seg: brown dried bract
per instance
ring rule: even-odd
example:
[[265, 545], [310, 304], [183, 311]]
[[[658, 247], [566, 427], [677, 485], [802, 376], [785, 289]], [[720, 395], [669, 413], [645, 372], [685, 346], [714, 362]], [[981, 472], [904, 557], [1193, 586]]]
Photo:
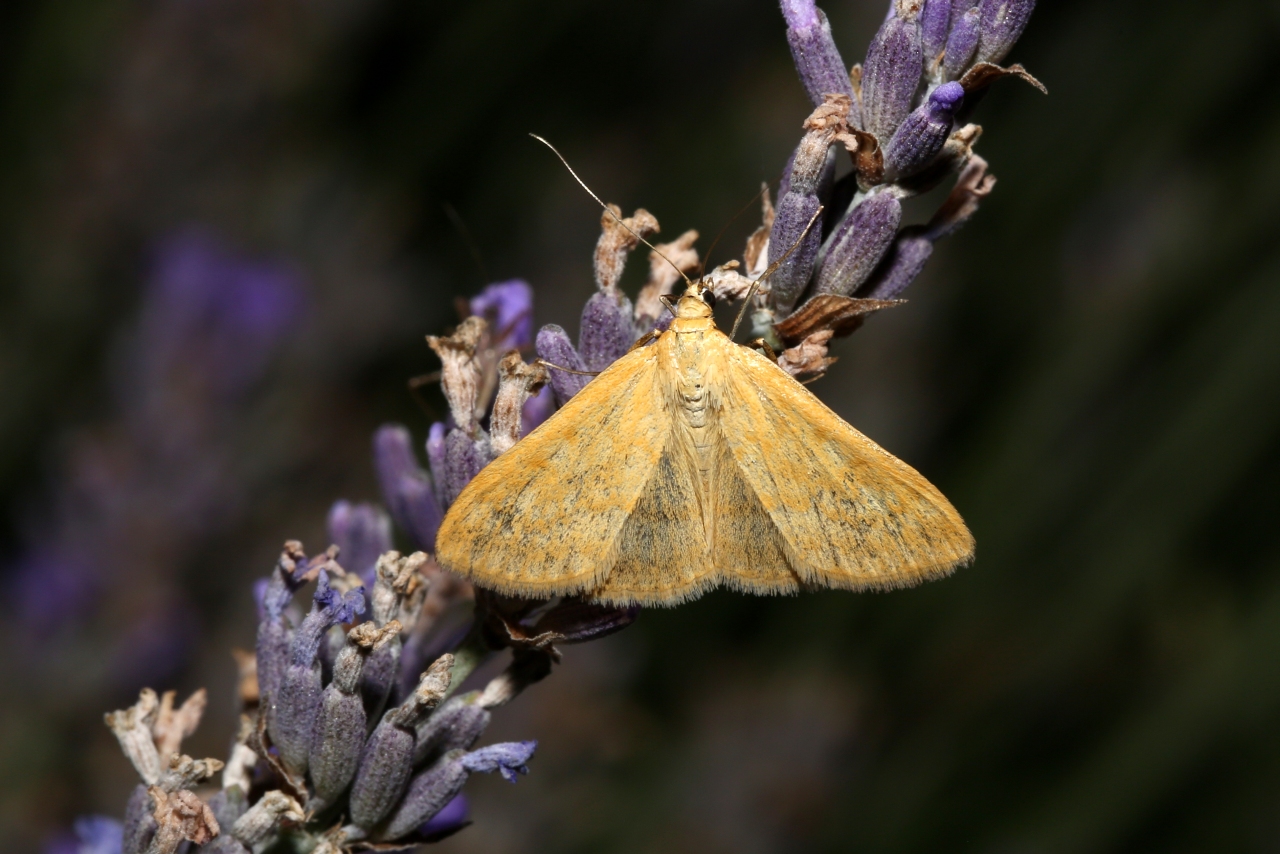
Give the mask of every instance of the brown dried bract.
[[991, 193], [996, 183], [996, 177], [987, 172], [988, 162], [974, 153], [962, 169], [951, 192], [925, 228], [936, 238], [949, 234], [971, 217], [977, 210], [981, 200]]
[[236, 664], [238, 675], [238, 696], [243, 710], [255, 708], [260, 703], [260, 689], [257, 670], [257, 661], [255, 653], [241, 648], [232, 648], [231, 653]]
[[[745, 297], [752, 283], [752, 279], [745, 276], [738, 272], [739, 262], [734, 259], [712, 270], [703, 280], [711, 289], [718, 300], [739, 301]], [[763, 287], [768, 283], [761, 283]]]
[[597, 285], [603, 290], [615, 290], [622, 274], [628, 253], [638, 246], [641, 237], [646, 238], [659, 231], [659, 224], [656, 218], [643, 208], [637, 209], [633, 215], [624, 219], [618, 206], [611, 204], [601, 217], [602, 233], [596, 245], [594, 264]]
[[670, 293], [673, 286], [683, 278], [681, 274], [689, 275], [698, 269], [700, 262], [699, 253], [692, 247], [700, 235], [696, 230], [688, 230], [671, 243], [657, 244], [649, 256], [649, 278], [638, 294], [634, 311], [637, 320], [653, 322], [660, 317], [664, 308], [659, 297]]
[[815, 379], [823, 374], [838, 359], [828, 356], [828, 345], [834, 333], [829, 328], [812, 333], [797, 345], [784, 351], [778, 358], [778, 366], [798, 379], [803, 377]]
[[547, 369], [540, 363], [526, 364], [517, 350], [511, 350], [503, 358], [498, 367], [499, 376], [498, 389], [490, 420], [491, 446], [495, 456], [502, 454], [521, 438], [522, 426], [522, 410], [525, 402], [545, 385], [549, 379]]
[[211, 809], [192, 792], [183, 789], [170, 795], [158, 786], [152, 786], [148, 791], [155, 806], [153, 814], [158, 826], [149, 851], [174, 851], [184, 839], [201, 846], [219, 834], [220, 829]]
[[1047, 95], [1048, 91], [1046, 86], [1031, 74], [1020, 64], [1015, 64], [1007, 68], [991, 63], [982, 62], [974, 65], [967, 71], [959, 81], [967, 96], [985, 88], [998, 79], [1011, 76], [1023, 80], [1043, 93]]
[[795, 347], [820, 331], [831, 331], [835, 337], [842, 337], [853, 332], [861, 325], [863, 317], [873, 312], [903, 304], [904, 300], [886, 300], [862, 299], [830, 294], [819, 294], [807, 301], [795, 312], [772, 327], [785, 347]]
[[427, 336], [427, 343], [440, 359], [443, 365], [441, 379], [443, 390], [449, 404], [451, 414], [456, 425], [470, 436], [474, 435], [478, 425], [477, 407], [483, 370], [476, 357], [477, 348], [487, 332], [487, 323], [480, 317], [473, 316], [465, 319], [449, 337]]

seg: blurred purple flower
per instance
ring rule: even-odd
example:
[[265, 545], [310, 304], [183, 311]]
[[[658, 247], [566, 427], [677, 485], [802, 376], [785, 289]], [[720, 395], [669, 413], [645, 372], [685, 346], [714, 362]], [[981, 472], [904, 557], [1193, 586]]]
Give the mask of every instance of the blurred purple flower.
[[471, 299], [469, 305], [472, 313], [485, 319], [494, 338], [492, 346], [500, 353], [513, 348], [524, 350], [533, 344], [533, 291], [529, 284], [522, 280], [517, 279], [488, 285], [481, 293]]
[[188, 632], [175, 630], [189, 616], [170, 577], [202, 540], [220, 529], [236, 511], [242, 492], [241, 476], [231, 464], [239, 437], [237, 419], [305, 305], [301, 278], [282, 264], [243, 257], [205, 230], [187, 229], [157, 243], [135, 324], [113, 346], [111, 415], [66, 438], [46, 509], [34, 512], [26, 531], [27, 546], [9, 569], [25, 631], [44, 638], [71, 624], [77, 627], [67, 640], [89, 633], [87, 614], [120, 612], [137, 635], [119, 649], [130, 661], [101, 671], [150, 680], [181, 660]]

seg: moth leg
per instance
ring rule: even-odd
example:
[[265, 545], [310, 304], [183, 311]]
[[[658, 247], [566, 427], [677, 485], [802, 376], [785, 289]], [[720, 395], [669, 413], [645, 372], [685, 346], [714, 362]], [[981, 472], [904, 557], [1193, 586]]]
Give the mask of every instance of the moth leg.
[[776, 363], [778, 359], [778, 355], [764, 338], [756, 338], [746, 346], [762, 349], [764, 353], [771, 361]]
[[651, 330], [642, 336], [629, 348], [628, 353], [645, 346], [658, 337], [661, 334], [655, 330]]
[[668, 295], [663, 294], [658, 297], [665, 307], [674, 315], [676, 314], [676, 309], [675, 305]]

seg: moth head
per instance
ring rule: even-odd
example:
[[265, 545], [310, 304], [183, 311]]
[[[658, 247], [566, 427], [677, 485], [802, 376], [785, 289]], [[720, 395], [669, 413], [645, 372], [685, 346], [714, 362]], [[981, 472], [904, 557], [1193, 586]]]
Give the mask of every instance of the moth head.
[[713, 290], [704, 280], [690, 282], [683, 295], [677, 305], [676, 316], [683, 318], [711, 318], [716, 299]]

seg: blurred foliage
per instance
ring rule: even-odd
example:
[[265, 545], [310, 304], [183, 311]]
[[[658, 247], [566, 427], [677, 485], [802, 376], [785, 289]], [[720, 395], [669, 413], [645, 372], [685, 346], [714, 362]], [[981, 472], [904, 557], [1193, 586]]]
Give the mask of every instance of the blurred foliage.
[[[1268, 532], [1280, 508], [1280, 240], [1280, 119], [1272, 84], [1280, 61], [1280, 8], [1274, 2], [1044, 2], [1013, 55], [1049, 85], [1049, 98], [1012, 83], [998, 86], [976, 114], [988, 131], [978, 147], [1001, 182], [972, 224], [942, 247], [905, 307], [878, 318], [837, 350], [843, 361], [815, 390], [868, 434], [924, 471], [958, 506], [978, 537], [978, 563], [946, 581], [887, 595], [818, 594], [773, 601], [720, 593], [673, 611], [651, 612], [618, 638], [571, 650], [557, 674], [503, 714], [492, 737], [539, 737], [543, 745], [521, 785], [475, 783], [476, 825], [445, 844], [454, 850], [1268, 851], [1280, 844], [1280, 565]], [[191, 599], [202, 638], [160, 688], [211, 685], [203, 748], [219, 756], [231, 728], [229, 646], [253, 643], [247, 580], [264, 572], [286, 535], [317, 542], [329, 501], [374, 497], [366, 438], [385, 419], [426, 427], [403, 381], [434, 367], [420, 336], [453, 322], [452, 300], [493, 279], [524, 275], [539, 289], [539, 321], [573, 325], [589, 283], [598, 212], [526, 132], [550, 137], [607, 200], [654, 211], [668, 236], [694, 226], [709, 240], [781, 167], [807, 111], [773, 4], [702, 0], [629, 5], [501, 0], [442, 8], [399, 0], [100, 2], [12, 2], [0, 9], [0, 276], [0, 467], [6, 555], [29, 548], [58, 479], [66, 436], [111, 419], [110, 355], [133, 322], [153, 242], [192, 222], [215, 229], [249, 253], [290, 259], [309, 281], [315, 308], [278, 361], [238, 447], [262, 463], [244, 483], [247, 507], [167, 570]], [[24, 849], [83, 809], [119, 812], [130, 776], [98, 720], [139, 688], [68, 666], [46, 679], [4, 664], [1, 835]], [[825, 3], [847, 62], [859, 60], [883, 3]], [[76, 649], [93, 650], [121, 627], [107, 620], [80, 628]], [[716, 261], [737, 253], [755, 212], [729, 224]], [[444, 210], [457, 210], [485, 270]]]

